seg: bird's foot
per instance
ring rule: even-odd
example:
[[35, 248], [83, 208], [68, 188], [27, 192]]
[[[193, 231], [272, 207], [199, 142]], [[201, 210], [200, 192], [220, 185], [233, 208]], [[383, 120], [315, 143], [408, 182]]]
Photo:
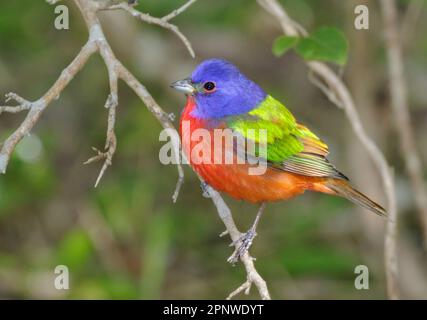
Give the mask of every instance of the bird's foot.
[[238, 240], [231, 243], [230, 246], [237, 246], [237, 244], [240, 244], [235, 250], [231, 256], [227, 259], [228, 262], [234, 265], [249, 249], [252, 245], [253, 241], [257, 234], [255, 230], [251, 228], [238, 239]]

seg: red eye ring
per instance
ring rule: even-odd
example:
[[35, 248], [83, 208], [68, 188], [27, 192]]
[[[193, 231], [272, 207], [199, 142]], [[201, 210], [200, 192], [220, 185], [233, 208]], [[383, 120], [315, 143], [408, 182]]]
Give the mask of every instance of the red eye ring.
[[205, 92], [214, 92], [216, 90], [216, 86], [214, 82], [210, 81], [208, 81], [203, 84], [203, 89], [204, 87]]

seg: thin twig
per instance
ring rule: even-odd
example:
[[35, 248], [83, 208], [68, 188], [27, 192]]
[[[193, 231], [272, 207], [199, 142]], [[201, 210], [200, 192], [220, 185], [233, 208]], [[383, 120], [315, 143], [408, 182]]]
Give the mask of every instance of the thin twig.
[[326, 95], [328, 99], [338, 107], [342, 109], [343, 109], [343, 105], [341, 100], [339, 100], [336, 93], [333, 89], [333, 88], [328, 87], [323, 81], [316, 76], [316, 74], [311, 71], [309, 71], [308, 76], [309, 80], [316, 86]]
[[[116, 109], [118, 102], [117, 82], [120, 78], [131, 88], [165, 129], [169, 129], [179, 136], [171, 121], [171, 116], [163, 111], [148, 91], [136, 78], [115, 56], [102, 30], [101, 24], [96, 15], [98, 10], [115, 9], [110, 6], [118, 1], [112, 0], [74, 0], [82, 15], [89, 31], [89, 39], [75, 59], [62, 73], [50, 90], [41, 98], [34, 102], [27, 101], [15, 94], [11, 94], [7, 97], [16, 101], [19, 105], [1, 107], [0, 111], [15, 112], [26, 110], [30, 110], [26, 118], [19, 128], [5, 141], [0, 152], [0, 170], [4, 173], [11, 155], [17, 143], [27, 134], [37, 122], [42, 112], [53, 99], [57, 97], [84, 65], [93, 53], [99, 52], [103, 59], [108, 71], [110, 87], [110, 93], [106, 102], [106, 106], [109, 110], [105, 152], [92, 148], [98, 154], [89, 159], [86, 163], [104, 160], [104, 164], [98, 177], [96, 186], [107, 168], [111, 164], [111, 160], [116, 149], [116, 137], [114, 133], [114, 126], [116, 118]], [[208, 186], [208, 193], [217, 208], [218, 214], [224, 223], [231, 238], [238, 247], [238, 239], [242, 236], [235, 224], [230, 210], [218, 192]], [[270, 299], [266, 283], [256, 270], [252, 259], [247, 252], [240, 257], [247, 273], [247, 285], [255, 284], [262, 299]], [[141, 20], [159, 25], [180, 34], [176, 26], [171, 25], [166, 22], [184, 11], [196, 1], [192, 0], [183, 6], [161, 19], [151, 17], [136, 11]], [[175, 202], [184, 178], [184, 172], [180, 161], [180, 141], [172, 140], [174, 148], [179, 177], [173, 197]], [[181, 35], [188, 43], [187, 48], [195, 56], [187, 39]], [[131, 7], [127, 6], [126, 11], [134, 13]]]
[[[144, 103], [149, 110], [157, 119], [160, 123], [164, 129], [172, 130], [172, 132], [175, 132], [176, 136], [179, 136], [174, 127], [170, 119], [170, 115], [163, 111], [163, 110], [157, 103], [147, 90], [146, 87], [141, 84], [129, 70], [120, 63], [121, 62], [117, 60], [118, 66], [117, 66], [120, 79], [122, 79], [135, 93]], [[184, 180], [184, 172], [179, 156], [181, 152], [179, 141], [172, 140], [173, 145], [174, 149], [174, 154], [176, 158], [177, 167], [178, 173], [178, 179], [173, 196], [173, 201], [176, 202], [179, 194], [180, 189]]]
[[[74, 77], [84, 66], [91, 55], [97, 51], [97, 46], [91, 41], [85, 44], [76, 57], [67, 68], [64, 69], [59, 77], [50, 89], [39, 99], [33, 102], [27, 101], [14, 94], [14, 98], [19, 104], [16, 108], [24, 110], [28, 109], [29, 111], [26, 117], [19, 127], [5, 141], [0, 151], [0, 173], [5, 173], [12, 153], [16, 146], [22, 139], [24, 136], [28, 135], [34, 126], [38, 121], [43, 112], [50, 103], [59, 96], [63, 90]], [[5, 111], [10, 110], [11, 107], [3, 107]]]
[[[254, 260], [247, 251], [240, 257], [240, 259], [244, 266], [247, 274], [247, 281], [237, 289], [230, 294], [227, 299], [230, 299], [237, 294], [245, 290], [249, 290], [252, 283], [256, 286], [260, 295], [263, 300], [271, 300], [270, 295], [265, 281], [257, 271], [254, 264]], [[236, 250], [240, 245], [240, 240], [242, 233], [237, 228], [236, 226], [230, 210], [218, 192], [209, 186], [206, 186], [206, 192], [212, 200], [217, 208], [218, 213], [226, 228], [232, 240], [235, 244]]]
[[[128, 86], [133, 89], [137, 95], [158, 120], [165, 129], [175, 130], [171, 122], [169, 117], [154, 100], [147, 90], [122, 64], [118, 66], [120, 78], [125, 81]], [[229, 208], [218, 192], [208, 186], [207, 189], [207, 193], [214, 203], [217, 209], [218, 214], [225, 226], [233, 242], [236, 242], [236, 246], [240, 245], [239, 240], [242, 234], [237, 228]], [[246, 270], [248, 279], [249, 279], [255, 284], [262, 299], [270, 299], [270, 295], [265, 281], [256, 270], [252, 259], [247, 252], [240, 258]], [[175, 193], [178, 191], [184, 175], [180, 160], [177, 161], [178, 165], [179, 179]], [[179, 157], [180, 151], [179, 143], [178, 145], [173, 139], [172, 141], [175, 151], [175, 155]]]
[[[172, 130], [177, 133], [172, 123], [169, 115], [164, 112], [147, 90], [123, 64], [114, 57], [115, 68], [119, 77], [129, 86], [144, 103], [147, 107], [158, 120], [163, 128]], [[230, 210], [218, 192], [208, 186], [208, 193], [215, 205], [221, 219], [225, 225], [232, 240], [236, 242], [236, 246], [239, 245], [238, 240], [241, 236], [240, 232], [237, 228], [235, 224]], [[83, 15], [90, 31], [96, 30], [96, 37], [101, 43], [101, 53], [104, 49], [104, 60], [106, 64], [113, 63], [113, 59], [114, 55], [111, 48], [103, 35], [99, 20], [85, 8], [81, 6], [81, 10], [87, 13]], [[266, 283], [256, 270], [252, 259], [247, 252], [240, 258], [247, 272], [247, 278], [257, 286], [260, 295], [262, 299], [270, 299]], [[175, 201], [185, 174], [179, 160], [177, 165], [179, 177], [174, 196]], [[172, 140], [176, 157], [180, 156], [180, 145], [174, 140]], [[85, 0], [75, 0], [81, 4]], [[111, 57], [106, 60], [105, 57]]]
[[[307, 61], [306, 63], [309, 69], [316, 77], [315, 83], [327, 96], [334, 103], [339, 107], [343, 108], [355, 134], [367, 150], [381, 174], [382, 179], [387, 200], [387, 204], [389, 216], [388, 227], [389, 232], [386, 233], [386, 249], [385, 247], [387, 281], [388, 287], [394, 287], [393, 294], [388, 290], [389, 297], [394, 298], [398, 297], [397, 256], [397, 247], [396, 243], [397, 231], [397, 209], [393, 174], [383, 154], [366, 132], [364, 128], [350, 92], [339, 76], [325, 64], [317, 61]], [[280, 24], [284, 33], [289, 36], [305, 36], [307, 33], [303, 28], [290, 18], [282, 6], [275, 0], [257, 0], [260, 5], [268, 12], [276, 18]]]
[[30, 109], [32, 105], [31, 102], [28, 101], [24, 99], [15, 93], [11, 92], [5, 95], [6, 100], [6, 103], [10, 101], [14, 101], [18, 103], [16, 106], [0, 106], [0, 114], [3, 112], [13, 113], [17, 113], [26, 110]]
[[118, 79], [116, 59], [111, 49], [107, 43], [105, 38], [101, 31], [95, 26], [89, 30], [91, 30], [90, 38], [94, 40], [97, 44], [101, 55], [107, 67], [109, 77], [110, 93], [106, 101], [105, 106], [109, 111], [108, 113], [107, 130], [105, 146], [104, 145], [105, 152], [102, 152], [94, 148], [98, 154], [90, 159], [84, 163], [86, 164], [97, 161], [105, 158], [105, 160], [95, 183], [95, 187], [97, 187], [106, 170], [112, 163], [112, 159], [117, 147], [117, 139], [114, 130], [116, 118], [116, 109], [118, 105]]
[[161, 20], [165, 21], [165, 22], [169, 21], [183, 12], [189, 7], [197, 1], [198, 0], [190, 0], [187, 2], [179, 8], [174, 10], [170, 13], [162, 17]]
[[242, 292], [243, 292], [247, 295], [249, 295], [252, 284], [252, 281], [248, 279], [248, 280], [238, 287], [237, 289], [230, 293], [226, 299], [229, 300], [236, 296]]
[[115, 5], [109, 8], [114, 9], [121, 9], [127, 12], [134, 17], [140, 19], [140, 20], [150, 24], [154, 24], [160, 26], [173, 32], [179, 37], [186, 47], [190, 54], [194, 59], [195, 55], [194, 51], [190, 42], [185, 35], [181, 32], [177, 26], [170, 23], [168, 21], [182, 12], [195, 2], [195, 0], [191, 0], [180, 8], [176, 10], [162, 18], [153, 17], [148, 14], [139, 11], [135, 9], [131, 6], [124, 2]]

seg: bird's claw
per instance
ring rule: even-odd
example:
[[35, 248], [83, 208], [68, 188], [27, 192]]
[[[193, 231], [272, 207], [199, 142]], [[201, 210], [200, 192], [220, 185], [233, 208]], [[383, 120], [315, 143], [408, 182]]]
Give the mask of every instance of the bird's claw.
[[248, 251], [252, 244], [254, 239], [255, 238], [257, 234], [255, 230], [254, 229], [250, 229], [240, 237], [237, 241], [233, 241], [230, 245], [231, 246], [237, 246], [240, 242], [240, 244], [235, 250], [233, 253], [227, 260], [229, 263], [233, 264], [237, 263], [240, 258], [241, 257]]

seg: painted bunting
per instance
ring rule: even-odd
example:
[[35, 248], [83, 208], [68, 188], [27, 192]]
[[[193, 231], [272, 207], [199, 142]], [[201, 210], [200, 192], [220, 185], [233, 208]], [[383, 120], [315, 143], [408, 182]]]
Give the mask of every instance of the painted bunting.
[[[298, 123], [290, 111], [280, 102], [264, 91], [261, 87], [241, 73], [239, 69], [230, 62], [220, 59], [210, 59], [203, 62], [195, 69], [190, 78], [174, 82], [171, 86], [187, 95], [187, 102], [181, 116], [180, 131], [183, 149], [193, 169], [211, 186], [218, 191], [227, 193], [234, 198], [261, 204], [255, 223], [242, 240], [242, 248], [238, 254], [242, 254], [250, 245], [255, 234], [255, 229], [266, 202], [290, 199], [309, 190], [343, 197], [381, 216], [387, 215], [385, 209], [351, 186], [348, 178], [334, 167], [327, 159], [328, 146], [304, 125]], [[200, 148], [201, 138], [206, 138], [206, 134], [195, 133], [202, 129], [214, 138], [214, 131], [218, 129], [225, 130], [235, 137], [242, 137], [247, 141], [259, 142], [257, 147], [238, 153], [235, 142], [227, 148], [226, 144], [212, 143], [212, 139], [205, 139], [205, 147], [211, 154], [200, 161], [193, 151]], [[265, 158], [266, 170], [261, 174], [250, 174], [249, 169], [254, 165], [248, 162], [251, 157]], [[243, 157], [246, 161], [227, 163], [215, 161], [214, 155], [217, 151], [221, 154], [234, 153], [234, 159]], [[263, 144], [258, 136], [248, 134], [249, 130], [265, 130], [266, 138]]]

